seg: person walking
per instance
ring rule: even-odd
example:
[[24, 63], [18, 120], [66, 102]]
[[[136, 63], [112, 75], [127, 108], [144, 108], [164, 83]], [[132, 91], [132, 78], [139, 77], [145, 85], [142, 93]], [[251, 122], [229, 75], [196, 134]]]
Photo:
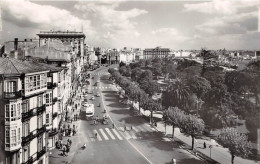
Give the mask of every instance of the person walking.
[[206, 143], [204, 141], [203, 147], [204, 145], [204, 149], [206, 149]]

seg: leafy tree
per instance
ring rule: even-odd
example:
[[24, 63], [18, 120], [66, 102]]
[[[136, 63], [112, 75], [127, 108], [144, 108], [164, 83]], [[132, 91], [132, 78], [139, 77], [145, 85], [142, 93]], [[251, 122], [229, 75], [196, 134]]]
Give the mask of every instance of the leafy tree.
[[190, 115], [186, 115], [183, 120], [182, 123], [183, 126], [180, 127], [181, 131], [182, 131], [187, 134], [191, 136], [192, 138], [192, 149], [194, 149], [194, 141], [195, 137], [200, 135], [202, 134], [205, 127], [204, 122], [202, 119], [200, 119], [197, 117], [193, 115], [189, 114]]
[[126, 66], [126, 64], [125, 63], [121, 61], [119, 64], [119, 67]]
[[141, 69], [138, 67], [137, 67], [133, 69], [131, 73], [131, 79], [135, 81], [138, 81], [140, 78], [142, 73], [142, 69]]
[[160, 105], [155, 102], [153, 101], [155, 100], [149, 99], [148, 99], [145, 104], [144, 110], [149, 110], [150, 112], [150, 123], [152, 123], [153, 117], [153, 112], [156, 111], [160, 111], [161, 109]]
[[139, 95], [140, 91], [139, 87], [133, 84], [131, 84], [127, 86], [125, 90], [126, 94], [128, 95], [131, 100], [132, 101], [137, 102], [139, 98]]
[[166, 118], [166, 122], [167, 122], [172, 125], [172, 137], [174, 137], [174, 128], [177, 127], [179, 127], [183, 125], [181, 124], [185, 116], [184, 112], [177, 107], [170, 107], [166, 110], [165, 114], [167, 119]]
[[146, 61], [145, 59], [145, 67], [146, 67], [150, 66], [152, 62], [151, 59], [147, 59]]
[[160, 76], [162, 73], [162, 67], [161, 63], [154, 63], [152, 67], [153, 72], [155, 76]]
[[248, 142], [248, 139], [246, 135], [244, 134], [239, 133], [236, 129], [232, 128], [224, 128], [220, 133], [217, 138], [219, 142], [223, 147], [228, 148], [231, 154], [231, 163], [233, 164], [235, 156], [243, 156], [245, 157], [249, 155], [251, 146], [250, 142]]
[[210, 82], [206, 79], [202, 77], [195, 75], [197, 76], [192, 76], [191, 78], [187, 80], [187, 84], [192, 92], [196, 94], [198, 98], [203, 98], [205, 94], [209, 92], [211, 88]]
[[160, 90], [160, 86], [159, 85], [156, 81], [152, 80], [144, 80], [140, 82], [140, 88], [142, 88], [150, 97]]
[[138, 82], [143, 81], [147, 81], [153, 78], [152, 73], [150, 70], [145, 70], [147, 71], [142, 72], [140, 78], [139, 77]]
[[140, 88], [139, 98], [138, 96], [139, 100], [139, 112], [140, 114], [140, 109], [141, 107], [144, 108], [146, 103], [149, 99], [147, 94], [142, 90]]

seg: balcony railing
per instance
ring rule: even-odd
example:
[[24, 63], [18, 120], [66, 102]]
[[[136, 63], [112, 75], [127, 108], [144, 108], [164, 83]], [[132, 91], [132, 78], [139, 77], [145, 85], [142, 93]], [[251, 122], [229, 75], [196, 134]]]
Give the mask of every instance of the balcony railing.
[[47, 89], [52, 89], [56, 87], [57, 87], [57, 83], [48, 82], [47, 85]]
[[44, 103], [42, 106], [37, 108], [37, 115], [42, 114], [46, 109], [46, 107]]
[[56, 111], [54, 114], [53, 112], [53, 117], [51, 118], [55, 119], [58, 115], [58, 113]]
[[46, 152], [46, 147], [45, 146], [42, 148], [43, 149], [38, 152], [37, 153], [37, 159], [41, 158]]
[[51, 137], [57, 134], [58, 134], [59, 131], [55, 128], [56, 129], [52, 129], [49, 133], [49, 137]]
[[26, 144], [35, 138], [35, 134], [34, 136], [32, 132], [30, 133], [28, 133], [30, 134], [25, 137], [22, 137], [22, 146], [26, 145]]
[[32, 164], [34, 161], [33, 157], [29, 157], [29, 159], [25, 162], [21, 163], [24, 164]]
[[11, 92], [4, 92], [3, 97], [5, 99], [16, 99], [21, 97], [22, 95], [22, 91], [20, 90], [21, 91]]
[[43, 125], [41, 128], [37, 129], [37, 137], [41, 135], [42, 133], [46, 132], [46, 125]]
[[29, 119], [37, 114], [35, 109], [33, 109], [25, 113], [22, 113], [22, 122], [23, 122]]

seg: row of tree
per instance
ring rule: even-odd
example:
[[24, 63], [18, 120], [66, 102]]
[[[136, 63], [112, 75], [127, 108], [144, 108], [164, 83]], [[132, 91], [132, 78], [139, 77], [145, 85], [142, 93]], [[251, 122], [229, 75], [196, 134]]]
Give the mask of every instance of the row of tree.
[[174, 128], [178, 127], [182, 133], [184, 133], [190, 135], [192, 138], [192, 149], [194, 149], [194, 140], [196, 136], [202, 135], [203, 131], [204, 131], [205, 125], [203, 120], [195, 116], [190, 114], [186, 114], [183, 110], [181, 110], [177, 107], [170, 107], [165, 111], [164, 115], [165, 125], [168, 124], [172, 125], [172, 131], [173, 129], [172, 136], [174, 136]]
[[111, 75], [112, 79], [116, 81], [114, 82], [121, 87], [124, 91], [127, 98], [133, 102], [139, 102], [139, 113], [141, 108], [142, 108], [145, 110], [149, 110], [150, 112], [150, 119], [152, 123], [153, 113], [154, 111], [158, 111], [161, 110], [161, 106], [156, 102], [149, 97], [150, 95], [147, 93], [142, 89], [141, 89], [137, 83], [133, 82], [126, 77], [122, 76], [119, 72], [112, 68], [111, 68], [108, 70]]

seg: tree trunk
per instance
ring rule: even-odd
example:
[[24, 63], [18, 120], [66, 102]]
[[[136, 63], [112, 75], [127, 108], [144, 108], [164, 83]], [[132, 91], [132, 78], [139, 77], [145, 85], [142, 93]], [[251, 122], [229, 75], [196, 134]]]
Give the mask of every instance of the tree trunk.
[[172, 126], [172, 139], [174, 136], [174, 130], [175, 126], [173, 124]]
[[152, 123], [153, 114], [153, 110], [151, 110], [150, 113], [150, 122], [152, 125], [153, 121]]
[[192, 137], [192, 151], [194, 148], [194, 136], [190, 136]]
[[231, 154], [231, 163], [234, 164], [234, 160], [235, 156], [234, 154]]

